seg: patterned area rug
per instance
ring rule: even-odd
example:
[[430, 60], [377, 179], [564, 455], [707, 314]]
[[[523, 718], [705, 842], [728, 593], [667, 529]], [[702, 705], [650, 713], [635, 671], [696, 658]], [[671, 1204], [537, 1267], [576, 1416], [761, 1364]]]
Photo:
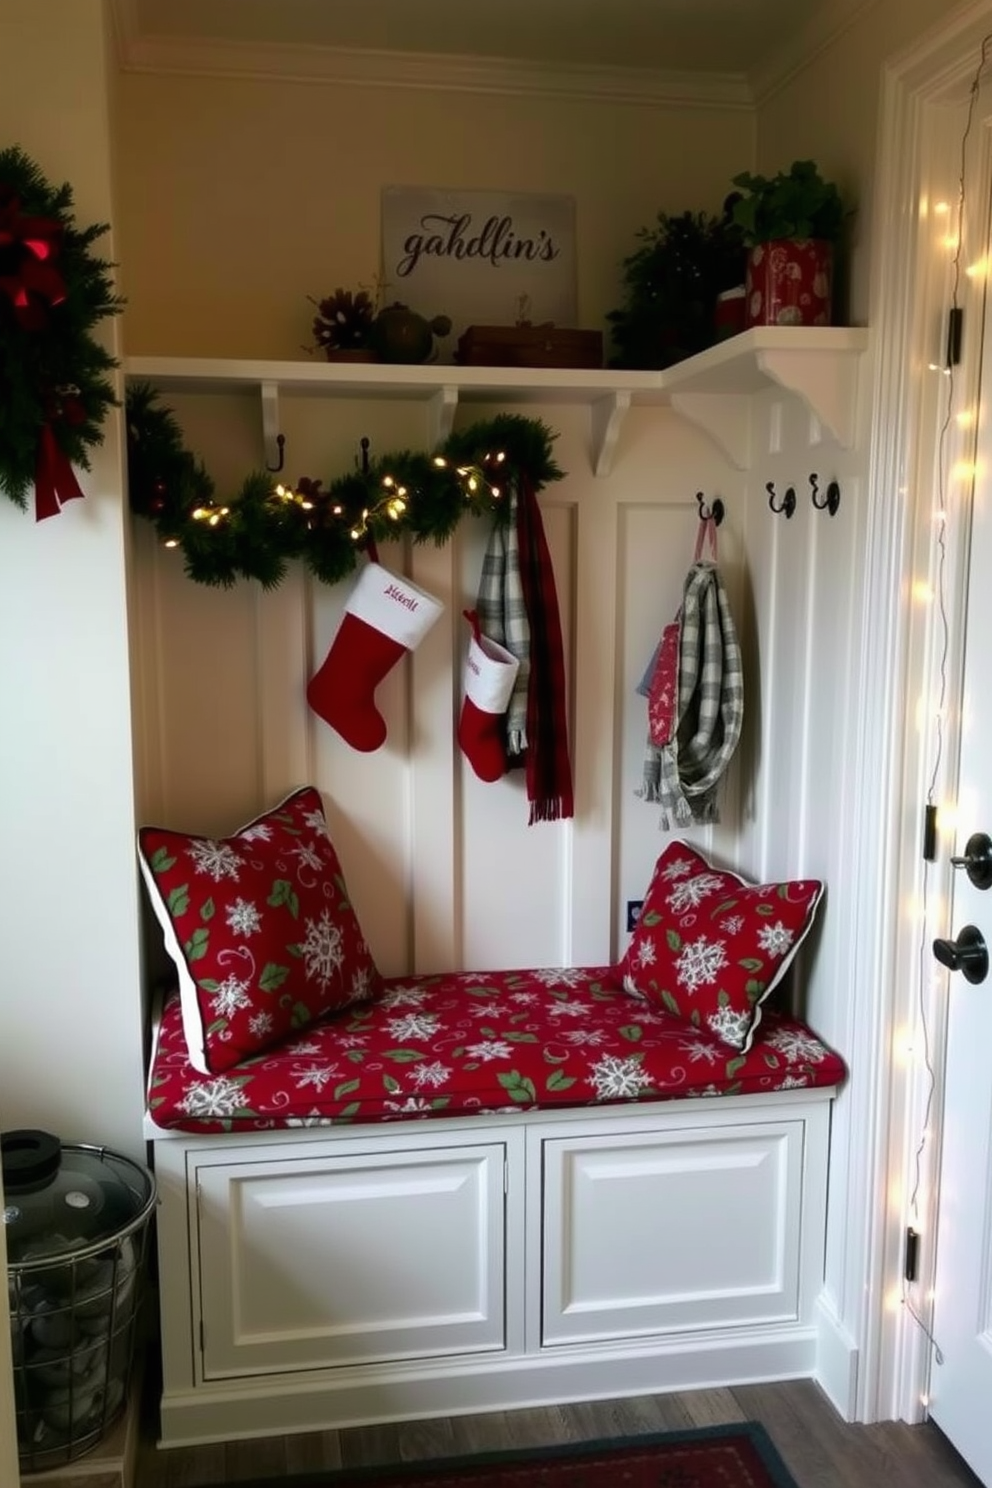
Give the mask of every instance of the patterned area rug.
[[628, 1438], [433, 1460], [396, 1466], [337, 1470], [243, 1484], [240, 1488], [798, 1488], [763, 1427], [754, 1422], [679, 1432], [653, 1433]]

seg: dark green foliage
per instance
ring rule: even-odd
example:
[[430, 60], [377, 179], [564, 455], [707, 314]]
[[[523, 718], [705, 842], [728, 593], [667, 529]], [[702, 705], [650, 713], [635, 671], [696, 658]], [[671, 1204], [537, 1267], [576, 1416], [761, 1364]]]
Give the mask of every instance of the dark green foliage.
[[810, 160], [797, 160], [785, 171], [770, 177], [743, 172], [733, 178], [733, 184], [741, 190], [732, 208], [733, 219], [743, 233], [745, 241], [749, 246], [778, 239], [821, 239], [836, 243], [842, 232], [846, 214], [838, 188], [822, 178], [815, 163]]
[[[60, 226], [58, 253], [53, 263], [65, 286], [65, 298], [56, 304], [36, 297], [37, 322], [28, 326], [17, 316], [10, 294], [0, 291], [0, 489], [23, 509], [36, 474], [39, 435], [44, 423], [50, 423], [59, 447], [73, 464], [89, 469], [88, 450], [102, 441], [102, 427], [107, 411], [117, 403], [109, 374], [118, 363], [90, 334], [102, 318], [119, 313], [124, 302], [115, 295], [111, 277], [112, 264], [90, 253], [94, 241], [107, 231], [106, 223], [77, 229], [72, 212], [73, 199], [71, 186], [50, 187], [38, 166], [17, 146], [0, 151], [0, 205], [15, 222], [18, 214], [55, 220]], [[17, 243], [0, 243], [0, 278], [17, 275], [22, 252]]]
[[714, 314], [717, 295], [744, 282], [745, 254], [742, 231], [732, 220], [730, 209], [733, 198], [729, 198], [721, 216], [686, 211], [675, 216], [660, 211], [655, 226], [638, 231], [641, 246], [623, 262], [626, 297], [623, 307], [608, 313], [614, 349], [608, 364], [616, 368], [663, 368], [707, 348], [716, 341]]
[[[302, 476], [295, 484], [296, 499], [277, 496], [274, 478], [265, 471], [249, 474], [237, 495], [220, 501], [202, 464], [183, 446], [181, 430], [172, 412], [158, 404], [158, 394], [149, 384], [131, 384], [126, 395], [130, 505], [135, 512], [153, 521], [162, 539], [182, 549], [187, 575], [199, 583], [230, 588], [239, 578], [255, 579], [268, 589], [280, 583], [290, 559], [300, 558], [319, 581], [335, 584], [353, 571], [370, 538], [377, 543], [407, 535], [417, 542], [445, 543], [465, 515], [507, 516], [511, 481], [524, 476], [536, 489], [563, 476], [551, 453], [554, 436], [542, 422], [505, 414], [454, 433], [439, 452], [445, 464], [424, 453], [405, 451], [386, 455], [371, 462], [367, 473], [354, 472], [338, 478], [325, 490], [322, 483]], [[389, 512], [389, 496], [404, 486], [406, 507], [395, 519]], [[480, 472], [476, 491], [470, 491], [459, 469]]]

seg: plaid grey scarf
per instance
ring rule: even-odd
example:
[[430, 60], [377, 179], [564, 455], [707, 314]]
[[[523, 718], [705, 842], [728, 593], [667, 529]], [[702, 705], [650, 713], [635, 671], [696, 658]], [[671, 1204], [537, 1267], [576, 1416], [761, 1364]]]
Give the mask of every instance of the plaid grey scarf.
[[678, 660], [677, 697], [674, 726], [668, 742], [658, 745], [649, 737], [645, 761], [643, 788], [637, 794], [649, 801], [659, 801], [662, 808], [661, 826], [665, 829], [718, 820], [716, 789], [739, 741], [743, 717], [743, 672], [741, 652], [723, 582], [713, 563], [696, 562], [690, 570], [684, 587]]
[[517, 513], [518, 497], [514, 482], [508, 524], [494, 523], [484, 556], [476, 606], [482, 634], [506, 647], [519, 663], [519, 669], [507, 710], [506, 721], [508, 755], [522, 755], [527, 749], [526, 723], [530, 666], [530, 632], [520, 572]]

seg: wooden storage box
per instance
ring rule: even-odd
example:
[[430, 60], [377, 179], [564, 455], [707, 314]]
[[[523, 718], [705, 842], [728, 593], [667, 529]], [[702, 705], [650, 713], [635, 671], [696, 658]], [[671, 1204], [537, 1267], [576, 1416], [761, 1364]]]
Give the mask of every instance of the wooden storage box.
[[460, 364], [517, 367], [601, 368], [603, 360], [603, 338], [601, 332], [562, 328], [547, 325], [469, 326], [459, 339], [457, 360]]

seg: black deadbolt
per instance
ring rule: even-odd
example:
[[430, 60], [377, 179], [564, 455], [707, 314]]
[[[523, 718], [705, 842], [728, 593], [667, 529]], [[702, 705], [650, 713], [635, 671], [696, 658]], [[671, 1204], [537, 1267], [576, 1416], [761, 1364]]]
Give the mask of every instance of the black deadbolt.
[[965, 925], [956, 940], [936, 939], [933, 943], [933, 954], [938, 961], [952, 971], [961, 971], [967, 981], [973, 984], [978, 984], [984, 981], [988, 975], [989, 963], [988, 949], [981, 931], [973, 925]]

